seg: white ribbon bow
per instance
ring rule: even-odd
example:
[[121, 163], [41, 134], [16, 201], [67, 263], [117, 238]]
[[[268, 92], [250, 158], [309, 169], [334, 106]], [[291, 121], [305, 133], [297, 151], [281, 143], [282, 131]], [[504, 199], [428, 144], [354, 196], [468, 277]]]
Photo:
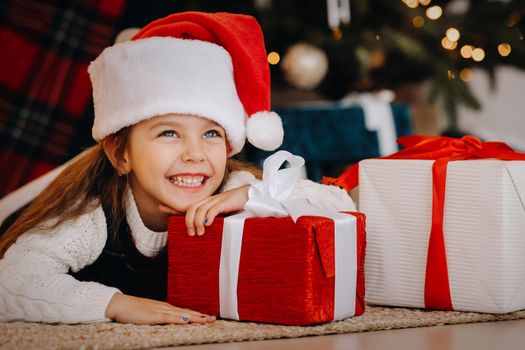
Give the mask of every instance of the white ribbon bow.
[[[295, 223], [300, 216], [320, 216], [332, 218], [335, 224], [335, 276], [334, 321], [355, 315], [355, 301], [357, 268], [356, 235], [356, 220], [354, 216], [339, 213], [314, 207], [305, 199], [289, 199], [300, 177], [304, 163], [303, 158], [281, 150], [266, 159], [263, 165], [263, 181], [249, 187], [249, 199], [245, 206], [246, 211], [239, 214], [230, 216], [224, 219], [219, 278], [220, 300], [220, 313], [223, 318], [239, 320], [237, 298], [237, 285], [244, 224], [244, 219], [252, 217], [284, 217], [291, 216]], [[283, 169], [279, 168], [287, 161], [290, 166]]]
[[[290, 197], [301, 177], [303, 165], [306, 163], [302, 157], [293, 155], [289, 152], [281, 150], [266, 159], [263, 165], [263, 176], [262, 181], [250, 186], [249, 193], [249, 199], [244, 208], [248, 212], [252, 214], [256, 217], [278, 217], [276, 218], [291, 216], [295, 223], [299, 216], [309, 215], [303, 213], [303, 211], [310, 212], [312, 207], [305, 199], [297, 200], [290, 200]], [[283, 169], [279, 169], [285, 162], [289, 162], [289, 167]]]

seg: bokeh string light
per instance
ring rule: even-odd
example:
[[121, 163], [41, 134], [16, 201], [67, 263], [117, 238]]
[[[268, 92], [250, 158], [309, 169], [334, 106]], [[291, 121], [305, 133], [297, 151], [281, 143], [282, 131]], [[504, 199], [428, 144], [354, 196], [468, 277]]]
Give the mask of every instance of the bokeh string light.
[[[459, 46], [459, 41], [461, 34], [457, 28], [451, 27], [446, 30], [445, 37], [442, 37], [441, 44], [444, 49], [453, 50]], [[461, 56], [465, 59], [472, 59], [477, 62], [481, 62], [485, 57], [485, 50], [480, 47], [475, 47], [471, 45], [462, 45], [460, 51]], [[441, 6], [435, 5], [426, 8], [425, 13], [426, 17], [431, 20], [438, 20], [443, 14], [443, 10]], [[506, 16], [505, 21], [505, 25], [510, 28], [515, 26], [521, 21], [521, 14], [515, 11], [513, 11]], [[415, 9], [420, 5], [425, 7], [431, 4], [431, 0], [401, 0], [407, 7]], [[512, 50], [510, 43], [500, 43], [497, 48], [498, 53], [503, 57], [509, 56]], [[412, 25], [416, 28], [422, 28], [425, 23], [424, 17], [417, 15], [412, 18]], [[523, 41], [524, 35], [520, 33], [519, 39]]]
[[426, 16], [430, 19], [432, 20], [436, 20], [442, 16], [443, 11], [441, 7], [436, 5], [437, 6], [434, 6], [427, 8], [426, 12]]
[[416, 8], [420, 5], [424, 6], [428, 6], [431, 2], [431, 0], [402, 0], [408, 8]]
[[478, 62], [482, 61], [485, 57], [485, 51], [481, 48], [475, 48], [472, 52], [472, 59], [477, 62]]
[[[442, 47], [447, 50], [455, 50], [459, 45], [459, 41], [461, 34], [457, 28], [451, 27], [446, 30], [445, 35], [442, 39], [441, 42]], [[471, 45], [462, 45], [460, 51], [461, 57], [468, 59], [472, 59], [476, 62], [480, 62], [484, 60], [486, 55], [485, 50], [480, 47], [475, 47]], [[443, 10], [441, 6], [436, 5], [426, 8], [425, 13], [426, 17], [431, 20], [438, 20], [443, 14]], [[507, 16], [505, 24], [509, 27], [513, 27], [520, 21], [520, 14], [516, 12], [512, 12]], [[430, 4], [432, 0], [402, 0], [409, 8], [417, 8], [419, 5], [426, 6]], [[498, 51], [501, 56], [505, 57], [509, 55], [511, 51], [511, 46], [507, 43], [501, 43], [498, 47]], [[417, 28], [423, 27], [425, 21], [422, 16], [417, 15], [412, 18], [412, 25]], [[469, 80], [472, 73], [469, 71], [462, 70], [463, 74], [460, 73], [460, 78], [465, 81]], [[449, 70], [448, 73], [449, 79], [454, 80], [455, 76], [453, 72]]]
[[472, 57], [473, 46], [469, 45], [465, 45], [460, 49], [460, 53], [463, 58], [468, 59]]
[[268, 52], [267, 59], [269, 64], [273, 65], [277, 65], [280, 61], [280, 56], [277, 52], [273, 51], [269, 53]]
[[419, 4], [419, 1], [417, 0], [403, 0], [403, 1], [407, 7], [412, 8], [417, 8]]
[[472, 71], [470, 68], [465, 68], [461, 70], [459, 74], [461, 79], [466, 82], [470, 81], [472, 77], [473, 72]]
[[415, 16], [412, 20], [412, 23], [414, 27], [419, 28], [423, 27], [425, 21], [423, 17], [418, 15], [419, 16]]
[[449, 37], [444, 37], [441, 42], [442, 46], [446, 49], [451, 50], [455, 49], [457, 47], [457, 43], [456, 41], [452, 41], [447, 38]]
[[507, 57], [511, 52], [511, 45], [507, 43], [502, 43], [498, 45], [498, 50], [499, 54], [503, 57]]
[[460, 32], [455, 28], [451, 27], [452, 28], [447, 29], [446, 33], [446, 37], [451, 41], [457, 42], [459, 40], [460, 36]]

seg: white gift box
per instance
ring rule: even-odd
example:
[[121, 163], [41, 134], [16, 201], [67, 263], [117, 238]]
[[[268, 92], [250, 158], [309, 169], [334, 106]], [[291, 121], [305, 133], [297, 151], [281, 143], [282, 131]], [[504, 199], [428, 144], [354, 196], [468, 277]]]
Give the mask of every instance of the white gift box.
[[[468, 160], [449, 162], [446, 183], [443, 226], [451, 299], [454, 310], [501, 313], [525, 309], [525, 161]], [[372, 304], [411, 307], [425, 307], [424, 296], [427, 252], [432, 218], [432, 168], [433, 160], [417, 160], [371, 159], [359, 163], [359, 210], [367, 215], [367, 251], [365, 261], [366, 301]]]

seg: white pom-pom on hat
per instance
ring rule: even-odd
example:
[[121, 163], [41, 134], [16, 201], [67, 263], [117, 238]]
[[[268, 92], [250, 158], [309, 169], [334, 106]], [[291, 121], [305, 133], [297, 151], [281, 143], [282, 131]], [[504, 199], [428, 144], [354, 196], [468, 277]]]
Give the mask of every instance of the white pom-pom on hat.
[[246, 126], [246, 133], [248, 141], [254, 146], [263, 150], [270, 151], [274, 150], [282, 144], [284, 136], [284, 132], [281, 119], [278, 114], [272, 111], [265, 112], [256, 112], [248, 118]]

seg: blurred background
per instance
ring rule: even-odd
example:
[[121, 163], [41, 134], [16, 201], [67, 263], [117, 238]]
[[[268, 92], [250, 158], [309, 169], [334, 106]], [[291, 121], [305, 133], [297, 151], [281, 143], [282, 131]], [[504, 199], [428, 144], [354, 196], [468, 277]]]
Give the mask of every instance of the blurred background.
[[[461, 136], [470, 133], [485, 140], [504, 141], [519, 150], [525, 150], [525, 41], [525, 1], [521, 0], [249, 0], [242, 1], [186, 0], [2, 0], [0, 4], [0, 198], [70, 159], [95, 142], [91, 138], [93, 108], [87, 66], [106, 47], [118, 40], [125, 40], [130, 33], [155, 19], [172, 13], [191, 10], [211, 12], [226, 11], [253, 15], [258, 19], [264, 32], [272, 81], [272, 106], [283, 118], [286, 136], [283, 148], [307, 158], [307, 177], [318, 181], [322, 175], [336, 176], [350, 164], [361, 159], [390, 153], [396, 150], [395, 137], [408, 134]], [[238, 158], [258, 163], [268, 154], [248, 147]]]

